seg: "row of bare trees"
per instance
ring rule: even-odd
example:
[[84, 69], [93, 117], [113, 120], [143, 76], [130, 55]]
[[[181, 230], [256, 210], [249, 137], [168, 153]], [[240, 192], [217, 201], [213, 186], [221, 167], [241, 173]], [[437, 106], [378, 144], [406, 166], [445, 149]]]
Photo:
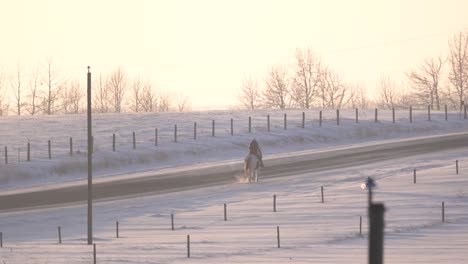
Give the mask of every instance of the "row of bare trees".
[[281, 65], [274, 66], [270, 68], [264, 81], [264, 89], [260, 88], [257, 80], [250, 77], [245, 79], [242, 84], [240, 91], [239, 100], [244, 107], [249, 109], [264, 108], [277, 108], [282, 109], [296, 107], [308, 109], [315, 106], [319, 106], [325, 108], [340, 108], [350, 104], [361, 107], [366, 107], [368, 103], [366, 96], [353, 96], [353, 94], [365, 95], [365, 90], [358, 85], [351, 85], [344, 82], [341, 75], [322, 63], [321, 58], [309, 48], [301, 49], [297, 48], [295, 53], [294, 60], [292, 67]]
[[355, 107], [364, 108], [375, 106], [382, 108], [405, 108], [409, 105], [418, 106], [424, 106], [431, 105], [433, 109], [440, 110], [442, 104], [446, 104], [453, 108], [457, 109], [467, 101], [468, 81], [468, 32], [459, 32], [449, 40], [449, 52], [446, 58], [441, 56], [426, 59], [419, 67], [409, 70], [406, 74], [408, 82], [399, 84], [383, 74], [376, 86], [374, 100], [369, 98], [366, 88], [361, 84], [353, 84], [344, 82], [340, 74], [325, 66], [318, 55], [313, 53], [310, 48], [296, 49], [293, 65], [288, 67], [281, 65], [270, 67], [261, 88], [257, 80], [249, 77], [243, 81], [240, 90], [239, 101], [242, 106], [249, 109], [266, 108], [308, 108], [313, 107], [330, 108]]
[[[27, 114], [31, 115], [44, 114], [48, 115], [57, 114], [76, 114], [84, 112], [86, 107], [86, 87], [82, 86], [78, 80], [69, 79], [59, 74], [50, 58], [45, 60], [41, 67], [37, 67], [28, 74], [24, 74], [19, 63], [14, 74], [7, 75], [4, 71], [0, 71], [0, 116], [12, 113], [19, 115]], [[92, 86], [93, 111], [100, 113], [106, 113], [113, 112], [118, 113], [126, 111], [141, 112], [187, 111], [191, 108], [189, 98], [180, 94], [171, 94], [157, 89], [148, 81], [141, 80], [139, 77], [131, 78], [122, 68], [118, 68], [106, 76], [101, 74], [94, 78]]]

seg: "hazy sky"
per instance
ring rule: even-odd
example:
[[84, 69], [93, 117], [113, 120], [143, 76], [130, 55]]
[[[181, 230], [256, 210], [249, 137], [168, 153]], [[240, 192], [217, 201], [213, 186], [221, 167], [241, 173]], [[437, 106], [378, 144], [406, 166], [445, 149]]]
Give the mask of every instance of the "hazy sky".
[[0, 0], [0, 71], [14, 71], [18, 61], [25, 72], [47, 57], [52, 57], [55, 65], [66, 78], [80, 78], [84, 85], [86, 67], [90, 65], [95, 77], [100, 73], [106, 74], [120, 66], [132, 76], [139, 74], [141, 78], [150, 80], [159, 88], [176, 93], [181, 92], [190, 97], [194, 107], [202, 105], [229, 105], [237, 103], [237, 96], [242, 80], [250, 74], [262, 84], [268, 69], [275, 64], [291, 64], [296, 47], [310, 47], [321, 56], [323, 61], [341, 74], [346, 82], [362, 82], [371, 91], [383, 73], [397, 80], [403, 80], [405, 72], [421, 63], [425, 58], [447, 54], [449, 37], [460, 30], [468, 29], [468, 0], [363, 0], [359, 1], [347, 0], [285, 0], [281, 1], [265, 0], [169, 0], [165, 1], [149, 0], [108, 1], [92, 0], [69, 1], [63, 0]]

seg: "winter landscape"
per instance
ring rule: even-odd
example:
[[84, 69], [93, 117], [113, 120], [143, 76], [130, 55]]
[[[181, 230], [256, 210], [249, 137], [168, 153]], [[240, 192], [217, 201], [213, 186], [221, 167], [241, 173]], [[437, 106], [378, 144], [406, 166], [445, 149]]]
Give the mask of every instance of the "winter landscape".
[[[408, 111], [397, 112], [394, 124], [391, 111], [381, 111], [375, 123], [375, 110], [361, 110], [357, 124], [354, 110], [342, 110], [338, 126], [335, 111], [325, 111], [321, 127], [318, 118], [319, 109], [307, 111], [304, 128], [302, 128], [302, 111], [234, 111], [194, 112], [189, 114], [119, 115], [118, 120], [128, 117], [129, 122], [113, 121], [114, 115], [95, 116], [95, 181], [157, 176], [157, 170], [188, 170], [215, 166], [221, 171], [236, 164], [239, 173], [231, 183], [163, 194], [148, 195], [124, 199], [95, 201], [94, 240], [98, 263], [295, 263], [362, 263], [367, 261], [367, 192], [360, 187], [367, 177], [373, 177], [377, 183], [374, 200], [385, 203], [385, 238], [384, 259], [386, 263], [464, 263], [466, 259], [468, 214], [466, 209], [468, 184], [468, 161], [465, 147], [369, 163], [358, 162], [354, 165], [273, 177], [260, 173], [259, 183], [248, 184], [242, 176], [241, 162], [246, 154], [250, 140], [257, 137], [264, 151], [266, 167], [279, 160], [286, 164], [311, 153], [326, 156], [329, 151], [345, 151], [356, 147], [397, 143], [416, 138], [431, 138], [443, 135], [464, 135], [468, 123], [459, 112], [449, 112], [446, 121], [444, 112], [431, 113], [431, 122], [425, 110], [414, 111], [413, 122], [409, 122]], [[56, 188], [86, 182], [84, 115], [36, 118], [32, 119], [11, 117], [2, 120], [2, 127], [17, 127], [15, 135], [2, 138], [2, 145], [20, 149], [19, 159], [1, 165], [2, 195]], [[3, 242], [0, 258], [4, 263], [93, 263], [93, 246], [86, 245], [86, 204], [78, 203], [49, 208], [2, 212], [0, 226]], [[24, 144], [28, 140], [33, 143], [31, 161], [25, 161]], [[75, 154], [70, 156], [68, 149], [68, 136], [76, 138]], [[54, 144], [53, 158], [48, 160], [46, 143], [49, 138]], [[172, 138], [174, 122], [182, 128], [177, 142]], [[119, 147], [112, 152], [112, 132], [118, 133]], [[132, 135], [133, 127], [138, 127], [137, 133], [137, 148], [133, 150]], [[154, 138], [154, 123], [161, 129], [156, 147]], [[46, 133], [30, 133], [41, 126], [52, 128]], [[193, 139], [193, 126], [194, 121], [199, 124], [198, 137]], [[234, 135], [230, 134], [230, 118], [235, 119]], [[270, 114], [272, 128], [267, 132], [266, 118]], [[212, 136], [212, 119], [216, 119], [215, 136]], [[190, 259], [187, 250], [187, 235], [190, 235]], [[252, 116], [252, 132], [248, 131], [248, 118]], [[417, 182], [413, 182], [413, 169], [417, 169]], [[286, 131], [284, 127], [284, 112], [288, 117]], [[444, 223], [442, 219], [442, 201], [445, 207]], [[455, 164], [457, 159], [460, 167], [457, 175]], [[276, 198], [276, 213], [273, 207], [274, 194]], [[321, 197], [322, 185], [324, 189], [324, 203]], [[58, 235], [59, 225], [61, 229], [61, 244]], [[281, 235], [278, 248], [277, 230]], [[116, 221], [120, 225], [117, 238]], [[173, 215], [174, 231], [170, 224]]]

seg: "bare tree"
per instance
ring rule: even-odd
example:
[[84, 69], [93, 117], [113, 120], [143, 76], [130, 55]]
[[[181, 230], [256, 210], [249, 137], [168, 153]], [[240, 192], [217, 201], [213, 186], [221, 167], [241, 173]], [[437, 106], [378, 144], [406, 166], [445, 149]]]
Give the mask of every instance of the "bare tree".
[[261, 103], [261, 92], [259, 88], [258, 89], [258, 84], [256, 80], [252, 79], [252, 77], [250, 77], [243, 80], [242, 85], [240, 89], [240, 93], [238, 97], [238, 99], [242, 105], [248, 109], [256, 109], [260, 107]]
[[176, 105], [177, 103], [177, 108], [178, 112], [190, 111], [190, 101], [188, 96], [184, 96], [183, 94], [179, 94], [175, 97], [177, 98]]
[[155, 91], [153, 89], [151, 83], [147, 82], [143, 85], [142, 91], [141, 106], [144, 112], [152, 112], [157, 111], [158, 102], [157, 101], [157, 95]]
[[166, 112], [170, 111], [171, 107], [171, 96], [166, 92], [159, 94], [159, 111], [162, 112]]
[[7, 96], [6, 98], [5, 84], [5, 80], [6, 78], [4, 72], [0, 72], [0, 116], [7, 115], [9, 111], [9, 104]]
[[410, 81], [411, 86], [415, 90], [415, 94], [424, 105], [430, 104], [433, 108], [435, 104], [436, 109], [440, 111], [440, 81], [442, 67], [444, 63], [444, 61], [440, 56], [435, 59], [434, 58], [426, 59], [422, 65], [420, 66], [418, 70], [411, 70], [407, 75]]
[[451, 67], [449, 75], [449, 80], [452, 85], [455, 89], [458, 97], [459, 105], [463, 105], [462, 104], [466, 97], [465, 93], [468, 88], [468, 32], [460, 32], [451, 39], [453, 40], [449, 40], [449, 45], [450, 53], [448, 59]]
[[123, 110], [122, 107], [123, 101], [126, 91], [127, 80], [127, 76], [125, 72], [120, 68], [118, 68], [113, 72], [112, 72], [108, 79], [106, 83], [109, 87], [108, 86], [110, 93], [110, 103], [113, 108], [113, 112], [119, 113]]
[[21, 115], [22, 101], [21, 92], [22, 86], [21, 88], [22, 83], [21, 81], [22, 79], [20, 65], [18, 62], [17, 67], [17, 69], [15, 74], [11, 76], [10, 81], [10, 86], [13, 92], [13, 93], [15, 100], [15, 106], [17, 115], [19, 116]]
[[110, 109], [109, 102], [110, 93], [109, 90], [109, 85], [106, 84], [103, 80], [102, 75], [99, 75], [99, 77], [94, 83], [92, 87], [93, 91], [93, 105], [94, 111], [98, 112], [99, 113], [105, 113], [109, 112], [109, 107]]
[[300, 49], [296, 49], [295, 57], [294, 74], [292, 88], [292, 98], [301, 108], [305, 108], [307, 109], [311, 107], [317, 93], [321, 79], [321, 62], [318, 56], [315, 55], [310, 48], [304, 49]]
[[395, 82], [388, 77], [382, 76], [378, 85], [378, 91], [377, 106], [385, 109], [398, 108], [406, 107], [411, 105], [411, 99], [403, 85], [397, 86]]
[[75, 81], [71, 82], [71, 84], [63, 89], [63, 93], [62, 97], [64, 102], [62, 103], [65, 113], [77, 114], [81, 112], [81, 108], [83, 105], [83, 100], [85, 96], [84, 92], [81, 88], [79, 82], [75, 80]]
[[268, 75], [265, 81], [265, 89], [263, 93], [263, 97], [266, 107], [270, 107], [274, 108], [285, 109], [291, 105], [290, 91], [288, 73], [287, 68], [283, 66], [274, 66], [269, 70]]
[[37, 114], [38, 110], [38, 106], [39, 84], [39, 80], [40, 76], [39, 71], [37, 68], [31, 73], [31, 77], [29, 81], [29, 93], [27, 97], [27, 101], [25, 104], [25, 108], [27, 112], [31, 115], [33, 115]]
[[352, 108], [358, 108], [365, 109], [369, 107], [370, 103], [369, 99], [367, 95], [367, 91], [364, 86], [363, 84], [356, 84], [354, 85], [350, 85], [349, 91], [349, 100], [347, 105]]
[[130, 107], [131, 111], [138, 112], [140, 112], [142, 96], [142, 87], [143, 85], [139, 77], [138, 77], [134, 79], [131, 85], [131, 90], [132, 94], [131, 98]]
[[60, 97], [61, 91], [65, 85], [65, 81], [59, 79], [56, 72], [52, 66], [52, 58], [47, 58], [44, 66], [45, 70], [45, 74], [43, 78], [44, 83], [47, 85], [47, 91], [41, 93], [40, 97], [41, 99], [41, 108], [45, 114], [50, 115], [58, 111], [60, 107], [58, 104]]
[[344, 103], [346, 103], [346, 97], [349, 87], [343, 83], [342, 78], [339, 74], [329, 69], [322, 70], [322, 79], [320, 87], [320, 93], [322, 103], [322, 107], [327, 108], [325, 107], [336, 108], [341, 108]]

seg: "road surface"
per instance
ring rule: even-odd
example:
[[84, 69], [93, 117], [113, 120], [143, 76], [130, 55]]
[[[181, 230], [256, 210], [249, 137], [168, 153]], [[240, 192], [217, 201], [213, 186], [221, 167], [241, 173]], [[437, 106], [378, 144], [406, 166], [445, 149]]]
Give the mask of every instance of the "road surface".
[[[269, 158], [265, 160], [266, 166], [262, 171], [259, 178], [284, 177], [290, 175], [302, 173], [323, 171], [331, 169], [360, 165], [440, 151], [468, 147], [468, 133], [462, 133], [426, 138], [407, 139], [402, 141], [382, 143], [321, 151], [309, 152], [282, 157]], [[190, 168], [164, 173], [156, 172], [152, 175], [143, 177], [122, 179], [111, 181], [96, 182], [93, 186], [93, 196], [95, 201], [124, 198], [138, 196], [172, 192], [183, 190], [223, 184], [229, 184], [237, 181], [237, 176], [241, 175], [242, 161], [235, 163], [216, 165], [205, 168]], [[59, 206], [67, 204], [87, 203], [87, 185], [85, 181], [81, 184], [53, 189], [41, 189], [33, 191], [0, 195], [0, 211], [12, 211]]]

